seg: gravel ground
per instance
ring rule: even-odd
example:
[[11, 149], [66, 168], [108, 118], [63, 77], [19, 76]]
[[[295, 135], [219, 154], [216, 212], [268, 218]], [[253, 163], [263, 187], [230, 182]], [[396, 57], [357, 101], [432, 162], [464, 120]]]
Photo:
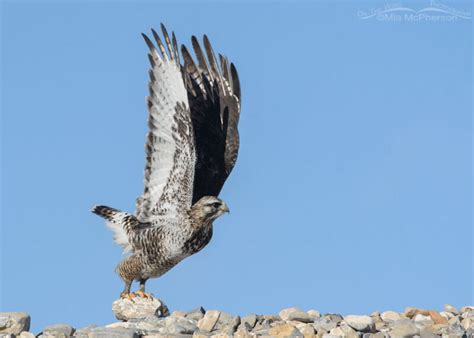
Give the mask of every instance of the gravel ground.
[[313, 309], [307, 311], [294, 307], [281, 310], [278, 314], [263, 315], [251, 314], [242, 317], [215, 310], [205, 310], [201, 307], [188, 312], [180, 311], [169, 312], [168, 308], [158, 298], [143, 298], [137, 297], [132, 300], [120, 299], [114, 302], [112, 308], [118, 321], [102, 327], [92, 325], [78, 329], [66, 324], [58, 324], [45, 327], [42, 332], [35, 334], [29, 332], [30, 318], [27, 313], [17, 312], [8, 312], [0, 313], [0, 337], [20, 337], [24, 338], [39, 337], [125, 338], [140, 337], [154, 338], [165, 337], [311, 337], [333, 338], [344, 337], [378, 338], [391, 337], [467, 337], [474, 337], [474, 306], [467, 306], [457, 309], [450, 305], [445, 305], [442, 311], [409, 307], [402, 313], [392, 311], [374, 312], [369, 315], [355, 315], [323, 314]]

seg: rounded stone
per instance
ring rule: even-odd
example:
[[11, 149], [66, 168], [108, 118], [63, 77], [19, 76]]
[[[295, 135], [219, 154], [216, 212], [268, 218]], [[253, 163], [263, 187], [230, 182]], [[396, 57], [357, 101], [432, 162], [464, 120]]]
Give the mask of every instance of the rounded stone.
[[369, 317], [371, 316], [364, 315], [358, 316], [360, 315], [349, 315], [344, 317], [344, 320], [349, 326], [358, 331], [365, 332], [373, 332], [375, 328], [375, 324], [373, 318]]

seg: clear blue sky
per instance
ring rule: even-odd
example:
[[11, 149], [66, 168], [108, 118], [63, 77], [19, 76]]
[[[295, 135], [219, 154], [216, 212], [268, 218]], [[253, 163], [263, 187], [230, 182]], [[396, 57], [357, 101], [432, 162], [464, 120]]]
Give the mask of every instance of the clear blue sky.
[[[358, 18], [357, 12], [378, 6], [376, 2], [224, 3], [87, 2], [71, 4], [9, 1], [2, 3], [1, 96], [2, 130], [1, 311], [29, 311], [34, 331], [52, 323], [66, 322], [78, 327], [93, 323], [106, 324], [115, 320], [110, 307], [124, 286], [113, 270], [122, 256], [102, 220], [88, 211], [96, 202], [131, 211], [142, 188], [146, 123], [147, 49], [140, 35], [163, 21], [188, 46], [191, 34], [208, 34], [216, 50], [225, 53], [238, 67], [242, 84], [241, 147], [238, 162], [221, 195], [233, 212], [217, 221], [213, 239], [206, 249], [185, 261], [161, 278], [148, 283], [149, 290], [166, 301], [171, 309], [189, 310], [198, 306], [244, 315], [250, 312], [275, 313], [288, 305], [346, 314], [360, 314], [389, 309], [402, 311], [406, 305], [440, 309], [447, 302], [459, 307], [473, 302], [472, 217], [472, 20], [460, 19], [454, 22], [387, 22]], [[470, 12], [472, 5], [468, 1], [447, 3]], [[426, 7], [427, 0], [410, 4], [415, 9]]]

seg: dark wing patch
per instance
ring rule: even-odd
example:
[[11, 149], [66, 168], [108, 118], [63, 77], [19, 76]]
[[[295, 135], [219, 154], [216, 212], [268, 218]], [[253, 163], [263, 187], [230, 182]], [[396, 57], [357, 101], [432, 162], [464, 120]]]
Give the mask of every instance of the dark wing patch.
[[182, 55], [184, 60], [183, 75], [187, 91], [196, 143], [197, 163], [196, 161], [193, 197], [193, 203], [197, 202], [202, 196], [218, 196], [227, 178], [235, 165], [238, 153], [239, 143], [238, 125], [240, 113], [240, 87], [239, 80], [235, 66], [228, 61], [223, 55], [219, 55], [220, 67], [217, 61], [214, 52], [207, 36], [203, 38], [205, 55], [197, 39], [193, 35], [192, 44], [197, 61], [197, 65], [185, 46], [182, 46]]

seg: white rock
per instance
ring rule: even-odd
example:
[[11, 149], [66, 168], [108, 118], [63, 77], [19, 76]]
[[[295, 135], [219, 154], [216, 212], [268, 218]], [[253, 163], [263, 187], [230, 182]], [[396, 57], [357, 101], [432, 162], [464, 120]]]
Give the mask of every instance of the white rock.
[[121, 298], [113, 302], [112, 309], [117, 319], [127, 321], [133, 319], [140, 319], [152, 316], [161, 317], [169, 315], [169, 311], [165, 304], [161, 302], [158, 298], [152, 298], [135, 297], [133, 300]]
[[170, 316], [170, 317], [181, 318], [187, 317], [186, 316], [187, 313], [183, 311], [173, 311]]
[[369, 316], [363, 315], [362, 316], [356, 315], [349, 315], [344, 317], [344, 320], [349, 326], [358, 331], [366, 332], [370, 332], [374, 331], [375, 327], [374, 319]]
[[458, 314], [459, 312], [455, 307], [449, 304], [445, 304], [444, 306], [444, 310], [447, 312], [449, 312], [453, 314]]
[[19, 335], [23, 331], [28, 331], [30, 327], [30, 317], [27, 313], [23, 312], [0, 312], [0, 334], [12, 334]]
[[34, 338], [36, 337], [32, 332], [24, 331], [17, 337], [22, 338]]
[[308, 311], [307, 310], [307, 314], [314, 319], [322, 317], [321, 316], [321, 315], [319, 311], [312, 309]]
[[313, 326], [309, 324], [303, 324], [303, 326], [298, 327], [298, 329], [304, 337], [311, 337], [315, 335], [316, 334], [315, 330]]
[[117, 328], [130, 329], [144, 331], [161, 331], [156, 325], [149, 323], [145, 321], [140, 321], [136, 322], [118, 322], [109, 324], [104, 327], [109, 328]]
[[413, 320], [415, 324], [419, 329], [423, 328], [427, 326], [434, 325], [434, 321], [432, 320], [430, 316], [426, 316], [421, 314], [416, 314], [413, 318]]
[[137, 338], [140, 336], [131, 329], [117, 328], [111, 328], [97, 327], [99, 328], [92, 329], [89, 333], [89, 338]]
[[449, 321], [449, 320], [455, 316], [453, 313], [445, 311], [442, 311], [441, 313], [440, 311], [440, 315], [445, 318], [445, 319]]
[[214, 310], [211, 310], [207, 311], [202, 319], [198, 321], [197, 326], [200, 330], [207, 332], [211, 332], [218, 320], [220, 315], [220, 311]]
[[43, 331], [43, 335], [45, 336], [62, 337], [69, 337], [73, 335], [74, 329], [73, 327], [67, 324], [53, 324], [55, 325], [50, 325], [44, 328]]
[[391, 322], [396, 321], [401, 319], [401, 315], [399, 313], [392, 311], [384, 311], [380, 316], [383, 321], [386, 322]]
[[344, 331], [339, 327], [337, 327], [332, 329], [331, 329], [329, 333], [331, 335], [340, 337], [344, 337], [345, 335]]
[[470, 318], [464, 318], [461, 323], [462, 327], [466, 330], [471, 329], [469, 328], [474, 328], [474, 320]]
[[296, 318], [299, 317], [303, 318], [303, 320], [307, 320], [312, 321], [309, 315], [305, 312], [299, 308], [295, 307], [290, 307], [292, 308], [287, 308], [280, 311], [279, 314], [280, 318], [285, 321], [290, 320], [297, 320], [302, 321], [298, 319]]

